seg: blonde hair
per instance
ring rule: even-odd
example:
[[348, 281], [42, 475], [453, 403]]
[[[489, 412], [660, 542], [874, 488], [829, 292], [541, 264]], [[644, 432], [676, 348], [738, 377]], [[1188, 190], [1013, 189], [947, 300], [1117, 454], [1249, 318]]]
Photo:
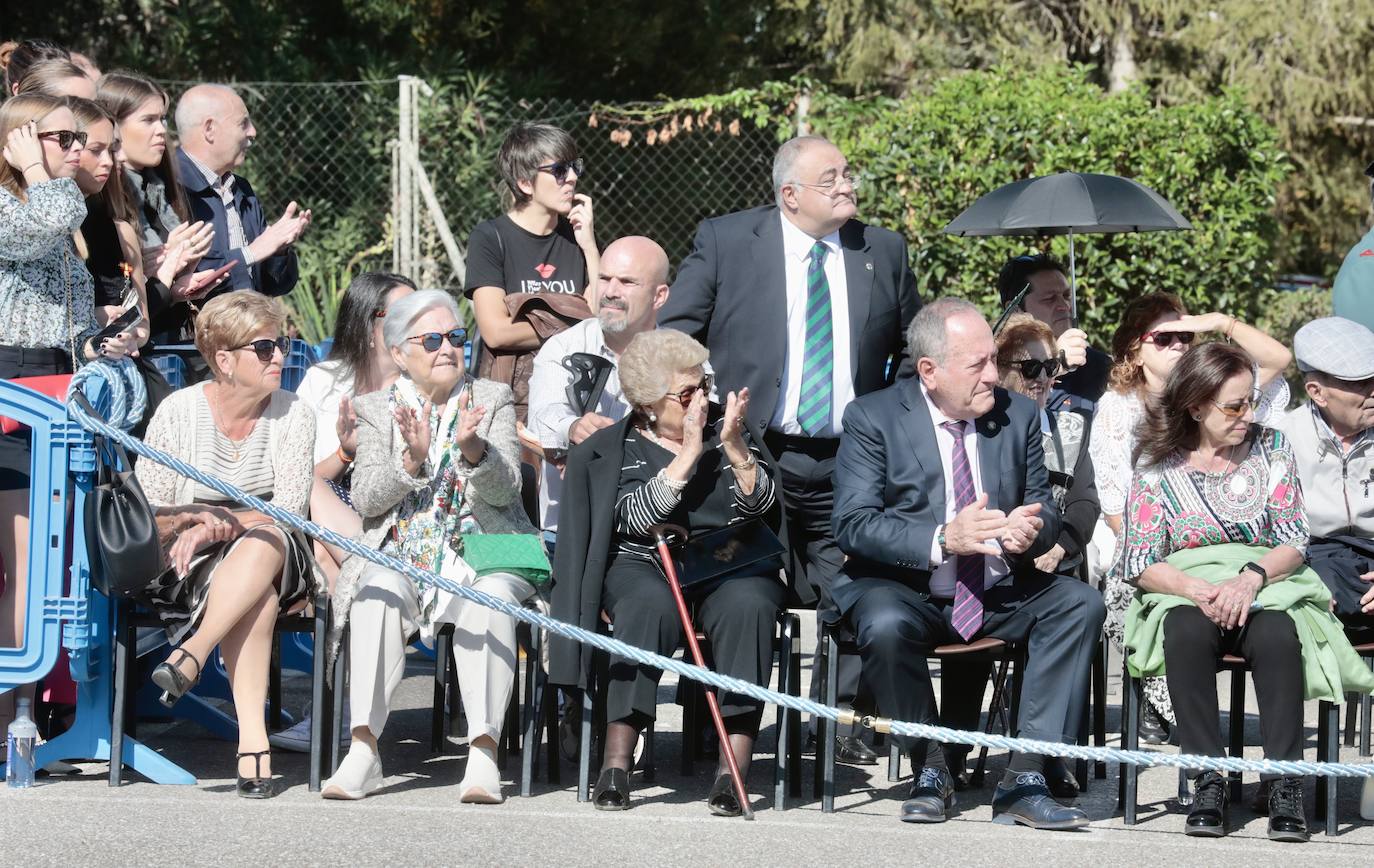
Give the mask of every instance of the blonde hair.
[[703, 366], [709, 356], [707, 348], [683, 332], [671, 329], [654, 329], [635, 336], [619, 359], [618, 370], [622, 391], [629, 404], [636, 408], [646, 408], [667, 395], [674, 374]]
[[254, 290], [244, 289], [229, 292], [211, 299], [200, 312], [195, 321], [195, 345], [217, 379], [223, 374], [214, 360], [218, 351], [242, 347], [264, 330], [272, 330], [280, 334], [286, 323], [287, 315], [286, 309], [278, 299], [264, 295]]
[[[53, 112], [67, 107], [65, 99], [39, 94], [25, 94], [12, 97], [0, 104], [0, 143], [6, 142], [12, 131], [30, 122], [41, 121]], [[21, 200], [27, 199], [24, 192], [27, 186], [21, 170], [12, 166], [6, 161], [0, 161], [0, 185]]]

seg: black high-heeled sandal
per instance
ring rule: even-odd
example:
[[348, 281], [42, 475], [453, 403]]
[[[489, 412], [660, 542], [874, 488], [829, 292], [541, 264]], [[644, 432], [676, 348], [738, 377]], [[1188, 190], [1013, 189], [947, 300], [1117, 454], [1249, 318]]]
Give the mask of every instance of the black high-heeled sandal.
[[263, 777], [261, 771], [261, 759], [265, 756], [270, 756], [270, 750], [255, 752], [244, 752], [236, 754], [236, 759], [241, 759], [245, 757], [253, 757], [255, 761], [255, 770], [254, 777], [246, 778], [238, 776], [236, 792], [238, 796], [251, 799], [262, 799], [273, 798], [276, 794], [273, 779], [269, 776]]
[[[202, 663], [182, 648], [175, 648], [171, 654], [180, 656], [173, 659], [171, 656], [153, 670], [151, 678], [155, 685], [162, 689], [163, 693], [158, 699], [164, 706], [170, 708], [199, 682], [202, 669]], [[195, 677], [189, 678], [183, 675], [178, 666], [185, 659], [190, 659], [196, 666]]]
[[736, 817], [742, 815], [742, 808], [735, 792], [732, 777], [728, 774], [722, 774], [717, 777], [709, 793], [707, 800], [708, 809], [717, 816]]
[[630, 806], [630, 789], [628, 770], [617, 768], [609, 768], [602, 771], [594, 788], [592, 798], [594, 807], [599, 810], [614, 811], [627, 810]]

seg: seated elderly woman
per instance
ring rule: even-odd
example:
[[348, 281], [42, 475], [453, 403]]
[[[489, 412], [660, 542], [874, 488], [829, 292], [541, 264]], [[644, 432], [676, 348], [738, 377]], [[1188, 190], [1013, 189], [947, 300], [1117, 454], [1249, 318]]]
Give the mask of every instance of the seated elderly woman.
[[[353, 403], [357, 428], [352, 490], [353, 503], [362, 520], [362, 544], [507, 601], [518, 604], [536, 594], [534, 586], [519, 574], [497, 570], [477, 574], [469, 563], [472, 534], [525, 534], [538, 552], [540, 543], [520, 504], [519, 453], [511, 388], [467, 375], [464, 363], [465, 332], [452, 296], [429, 289], [392, 301], [383, 323], [383, 339], [402, 373], [390, 388], [358, 397]], [[420, 587], [408, 577], [353, 556], [344, 562], [335, 586], [333, 652], [344, 624], [349, 624], [350, 694], [353, 721], [351, 750], [321, 792], [325, 799], [361, 799], [380, 787], [383, 777], [377, 742], [385, 726], [394, 692], [404, 674], [406, 642], [418, 628], [428, 642], [442, 623], [455, 624], [454, 651], [471, 746], [460, 791], [460, 801], [490, 805], [502, 801], [497, 745], [513, 685], [517, 656], [515, 619], [429, 585]]]
[[[1302, 758], [1304, 697], [1340, 700], [1346, 690], [1374, 688], [1374, 676], [1360, 663], [1328, 608], [1330, 592], [1303, 562], [1308, 526], [1293, 451], [1282, 433], [1252, 423], [1258, 399], [1253, 361], [1242, 349], [1213, 342], [1188, 351], [1174, 367], [1159, 395], [1150, 399], [1141, 424], [1124, 525], [1125, 549], [1117, 568], [1138, 590], [1125, 619], [1128, 662], [1135, 675], [1164, 675], [1177, 719], [1183, 753], [1223, 757], [1214, 664], [1227, 652], [1246, 658], [1255, 679], [1264, 756], [1278, 761]], [[1195, 798], [1185, 825], [1188, 835], [1218, 837], [1226, 834], [1227, 787], [1220, 773], [1207, 771], [1194, 776]], [[1301, 776], [1272, 780], [1268, 803], [1270, 839], [1307, 841]]]
[[[728, 394], [723, 416], [708, 403], [710, 379], [703, 373], [708, 351], [682, 332], [661, 329], [637, 335], [619, 359], [620, 386], [633, 411], [628, 418], [596, 433], [571, 451], [567, 465], [555, 563], [554, 616], [596, 630], [601, 611], [607, 612], [618, 640], [670, 656], [683, 638], [674, 599], [655, 557], [653, 526], [669, 521], [693, 535], [766, 516], [776, 523], [774, 485], [759, 457], [760, 436], [746, 431], [747, 390]], [[773, 625], [785, 597], [777, 560], [760, 562], [687, 596], [696, 609], [695, 625], [709, 637], [717, 671], [757, 684], [767, 684], [771, 673]], [[607, 729], [603, 765], [592, 799], [598, 810], [621, 810], [629, 808], [629, 774], [639, 733], [655, 718], [660, 670], [617, 657], [611, 660], [606, 698]], [[762, 714], [761, 704], [745, 696], [725, 693], [719, 703], [741, 772], [746, 775]], [[555, 638], [551, 643], [551, 678], [555, 683], [585, 687], [590, 650]], [[707, 805], [714, 814], [729, 816], [741, 814], [723, 752]]]
[[[151, 678], [164, 692], [162, 702], [170, 706], [194, 686], [209, 655], [219, 645], [232, 687], [238, 726], [238, 795], [251, 799], [274, 796], [264, 712], [275, 621], [282, 610], [304, 602], [319, 585], [308, 540], [256, 511], [240, 509], [217, 492], [146, 458], [137, 463], [136, 476], [156, 513], [170, 568], [150, 583], [144, 596], [157, 612], [176, 648], [168, 660], [155, 669]], [[209, 301], [196, 319], [196, 344], [214, 378], [171, 394], [158, 408], [147, 430], [147, 444], [297, 515], [305, 515], [311, 488], [314, 417], [305, 405], [278, 387], [288, 339], [281, 334], [287, 316], [280, 302], [252, 291], [235, 291]]]

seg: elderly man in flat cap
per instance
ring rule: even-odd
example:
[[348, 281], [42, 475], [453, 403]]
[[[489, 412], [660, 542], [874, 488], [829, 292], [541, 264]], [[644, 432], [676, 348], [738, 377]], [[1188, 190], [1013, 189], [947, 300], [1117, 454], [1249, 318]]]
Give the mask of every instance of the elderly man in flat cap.
[[1309, 401], [1286, 414], [1278, 425], [1293, 445], [1306, 498], [1312, 541], [1308, 551], [1309, 563], [1331, 589], [1337, 612], [1355, 642], [1374, 641], [1374, 331], [1356, 322], [1336, 316], [1314, 320], [1300, 328], [1294, 337], [1294, 352]]

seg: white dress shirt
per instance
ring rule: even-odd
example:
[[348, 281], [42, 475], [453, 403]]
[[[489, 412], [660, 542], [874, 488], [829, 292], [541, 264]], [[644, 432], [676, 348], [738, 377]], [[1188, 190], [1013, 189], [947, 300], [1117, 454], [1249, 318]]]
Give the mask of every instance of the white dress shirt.
[[769, 427], [791, 435], [802, 435], [797, 413], [801, 393], [806, 331], [807, 278], [812, 248], [818, 239], [828, 250], [823, 266], [830, 292], [834, 359], [832, 370], [831, 436], [838, 437], [842, 432], [842, 414], [854, 395], [847, 285], [843, 256], [838, 230], [820, 239], [812, 238], [780, 213], [785, 261], [787, 342], [783, 375], [783, 387]]
[[[529, 383], [528, 412], [529, 427], [545, 449], [566, 451], [570, 446], [569, 429], [580, 417], [569, 402], [565, 389], [574, 377], [562, 364], [563, 359], [574, 352], [586, 352], [616, 362], [618, 358], [606, 345], [599, 321], [594, 315], [553, 336], [542, 345], [535, 358]], [[546, 532], [556, 532], [558, 507], [562, 478], [557, 467], [546, 461], [540, 495], [541, 525]], [[613, 367], [608, 374], [605, 387], [593, 411], [614, 420], [623, 419], [631, 410], [621, 390], [617, 367]]]
[[[925, 387], [921, 384], [920, 389], [927, 406], [935, 431], [942, 469], [946, 509], [942, 527], [954, 519], [958, 512], [955, 493], [953, 465], [954, 435], [941, 426], [952, 420], [941, 411], [931, 399]], [[931, 597], [954, 598], [956, 584], [956, 568], [954, 556], [945, 561], [938, 540], [938, 532], [932, 540], [930, 590]], [[965, 422], [963, 441], [973, 480], [975, 498], [984, 493], [975, 421], [971, 420]], [[995, 585], [1008, 575], [1008, 565], [1002, 557], [985, 556], [985, 588]], [[1000, 549], [1000, 541], [992, 540], [993, 544]]]

